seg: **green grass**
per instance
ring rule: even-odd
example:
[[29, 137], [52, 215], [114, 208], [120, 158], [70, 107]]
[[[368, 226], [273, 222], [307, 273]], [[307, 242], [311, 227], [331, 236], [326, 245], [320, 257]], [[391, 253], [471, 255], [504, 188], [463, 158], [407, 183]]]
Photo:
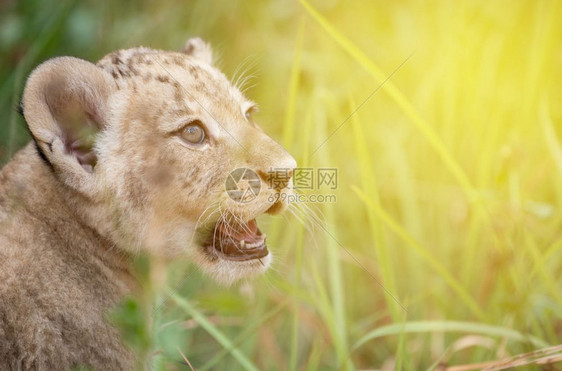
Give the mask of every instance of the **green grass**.
[[[196, 369], [353, 369], [391, 367], [408, 370], [431, 369], [441, 361], [453, 365], [484, 362], [561, 343], [562, 331], [562, 68], [561, 1], [422, 1], [391, 2], [295, 0], [116, 2], [27, 0], [0, 4], [0, 156], [3, 163], [28, 140], [22, 119], [14, 112], [27, 74], [41, 61], [61, 54], [96, 60], [114, 49], [139, 45], [178, 50], [189, 36], [200, 35], [215, 46], [222, 68], [230, 77], [242, 62], [253, 65], [257, 85], [247, 94], [261, 106], [257, 119], [270, 135], [285, 145], [302, 167], [338, 168], [338, 189], [321, 191], [338, 196], [336, 203], [310, 204], [311, 212], [283, 217], [264, 217], [260, 220], [276, 259], [273, 269], [263, 277], [228, 288], [218, 286], [186, 263], [174, 263], [169, 291], [170, 299], [155, 315], [149, 341], [155, 353], [154, 369], [184, 369], [182, 353]], [[147, 328], [128, 323], [136, 332]]]

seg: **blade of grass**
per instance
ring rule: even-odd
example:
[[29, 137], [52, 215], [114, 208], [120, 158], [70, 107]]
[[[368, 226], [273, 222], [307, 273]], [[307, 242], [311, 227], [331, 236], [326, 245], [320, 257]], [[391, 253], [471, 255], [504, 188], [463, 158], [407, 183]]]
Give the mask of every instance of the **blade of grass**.
[[562, 249], [562, 238], [561, 238], [552, 243], [542, 255], [542, 257], [540, 265], [542, 266], [546, 265], [549, 260], [550, 259], [560, 250]]
[[[313, 280], [316, 286], [315, 306], [320, 313], [325, 323], [333, 338], [337, 332], [335, 316], [328, 292], [324, 284], [324, 279], [319, 270], [316, 262], [311, 262], [310, 267]], [[338, 340], [332, 339], [334, 343]], [[336, 348], [337, 350], [337, 344], [335, 344]], [[341, 362], [337, 363], [341, 365]], [[336, 362], [337, 360], [331, 361]]]
[[[297, 35], [297, 39], [294, 52], [293, 53], [293, 61], [291, 70], [287, 102], [287, 105], [285, 111], [285, 117], [282, 136], [282, 143], [284, 147], [290, 151], [293, 147], [295, 120], [296, 104], [298, 95], [299, 81], [299, 77], [301, 69], [301, 59], [303, 39], [304, 29], [305, 23], [304, 18], [301, 18]], [[273, 220], [268, 232], [271, 240], [278, 241], [280, 226], [280, 221], [278, 218]]]
[[[397, 294], [396, 281], [394, 275], [395, 270], [389, 255], [389, 250], [385, 230], [370, 208], [367, 210], [370, 228], [372, 232], [373, 244], [376, 251], [381, 272], [382, 280], [385, 285], [387, 290], [395, 295]], [[373, 167], [370, 162], [371, 156], [367, 148], [366, 137], [359, 122], [360, 115], [358, 114], [351, 117], [351, 122], [354, 134], [354, 142], [361, 167], [363, 189], [370, 192], [375, 202], [380, 205], [378, 187]], [[396, 355], [396, 370], [401, 370], [405, 367], [410, 367], [405, 345], [406, 341], [406, 334], [402, 333], [399, 337]], [[394, 322], [400, 322], [404, 323], [407, 319], [407, 312], [390, 296], [384, 295], [386, 301]], [[350, 110], [357, 106], [350, 96], [349, 102]]]
[[[473, 186], [465, 172], [450, 153], [443, 142], [407, 99], [391, 81], [388, 81], [381, 87], [398, 105], [416, 126], [438, 154], [464, 190], [469, 200], [474, 198]], [[360, 64], [368, 71], [379, 85], [386, 79], [387, 75], [378, 67], [358, 48], [348, 39], [339, 32], [319, 13], [310, 4], [307, 0], [299, 0], [306, 10], [336, 42]]]
[[[246, 329], [231, 342], [236, 345], [241, 343], [251, 335], [255, 333], [262, 325], [286, 308], [290, 301], [291, 300], [287, 299], [280, 304], [275, 307], [267, 313], [257, 320], [252, 322]], [[198, 368], [201, 371], [205, 371], [210, 369], [214, 367], [230, 352], [228, 348], [223, 348], [220, 352], [214, 355], [212, 359], [202, 366]]]
[[233, 357], [238, 361], [243, 368], [247, 370], [258, 371], [259, 369], [235, 346], [231, 340], [212, 323], [200, 312], [191, 305], [188, 301], [181, 297], [172, 290], [168, 288], [166, 291], [170, 298], [188, 314], [220, 344], [223, 348], [228, 350]]
[[322, 353], [323, 353], [321, 345], [320, 345], [318, 340], [315, 340], [312, 346], [312, 350], [310, 351], [308, 361], [306, 366], [306, 370], [309, 371], [315, 371], [319, 369], [320, 360], [322, 359]]
[[[291, 370], [297, 370], [298, 362], [298, 342], [300, 326], [299, 325], [299, 308], [298, 293], [295, 292], [293, 296], [294, 301], [293, 306], [292, 332], [291, 341], [290, 364]], [[297, 233], [297, 240], [295, 264], [296, 264], [295, 279], [295, 286], [294, 290], [297, 291], [301, 284], [302, 254], [304, 242], [304, 227], [300, 224]]]
[[33, 43], [15, 70], [14, 75], [13, 92], [11, 102], [12, 107], [9, 124], [7, 150], [8, 158], [12, 156], [16, 149], [16, 131], [19, 114], [15, 109], [19, 104], [20, 95], [26, 74], [29, 72], [32, 63], [36, 61], [40, 54], [59, 31], [71, 8], [74, 4], [76, 0], [67, 0], [61, 4], [59, 8], [55, 9], [54, 14], [51, 18], [51, 20], [43, 29]]
[[[461, 187], [468, 201], [476, 205], [474, 219], [480, 219], [481, 218], [491, 225], [492, 219], [482, 199], [479, 195], [466, 173], [450, 152], [442, 140], [415, 108], [396, 86], [392, 81], [388, 80], [382, 86], [382, 90], [386, 92], [396, 103], [426, 139], [430, 145], [442, 160], [453, 176]], [[317, 21], [325, 32], [331, 37], [355, 60], [373, 77], [376, 83], [380, 84], [387, 79], [387, 75], [377, 66], [356, 46], [347, 38], [337, 30], [306, 0], [299, 0], [308, 13]], [[503, 253], [504, 246], [498, 240], [497, 232], [494, 228], [491, 235], [493, 239], [493, 247]], [[468, 269], [472, 269], [473, 260], [470, 260]]]
[[562, 179], [562, 146], [557, 136], [551, 117], [548, 102], [546, 98], [541, 101], [539, 109], [539, 120], [542, 127], [547, 149], [554, 163], [556, 171], [558, 172], [558, 177], [553, 177], [553, 180], [558, 180], [558, 187], [555, 188], [559, 204], [562, 204], [562, 182], [559, 181]]
[[488, 325], [476, 322], [444, 321], [416, 321], [414, 322], [408, 322], [404, 324], [394, 324], [378, 328], [370, 332], [360, 339], [353, 345], [352, 349], [356, 350], [368, 342], [374, 339], [387, 336], [400, 334], [401, 332], [412, 333], [451, 332], [456, 332], [476, 334], [505, 338], [519, 342], [525, 343], [529, 343], [538, 348], [548, 347], [550, 345], [537, 337], [525, 335], [513, 329], [497, 326]]
[[[397, 291], [396, 283], [392, 261], [390, 259], [386, 233], [383, 227], [371, 208], [367, 208], [369, 224], [373, 242], [373, 246], [378, 260], [382, 280], [388, 291], [395, 295]], [[354, 134], [354, 141], [356, 149], [356, 156], [360, 163], [363, 190], [371, 195], [373, 202], [380, 204], [378, 187], [373, 168], [370, 162], [371, 157], [367, 148], [365, 137], [358, 119], [358, 114], [352, 117], [351, 122]], [[384, 295], [386, 301], [394, 322], [399, 321], [400, 314], [403, 310], [395, 301], [391, 296]], [[351, 98], [349, 102], [351, 108], [355, 107], [355, 103]]]
[[[413, 369], [407, 348], [406, 344], [407, 344], [407, 331], [401, 331], [398, 335], [398, 341], [396, 353], [396, 367], [395, 365], [396, 370], [409, 369]], [[403, 319], [401, 323], [403, 330], [405, 327], [408, 313], [404, 312], [402, 315]]]
[[524, 234], [525, 241], [521, 244], [523, 245], [534, 264], [532, 272], [538, 272], [541, 278], [544, 283], [548, 288], [550, 292], [550, 296], [556, 300], [562, 308], [562, 297], [560, 294], [559, 289], [556, 283], [550, 274], [545, 268], [543, 264], [542, 256], [541, 252], [536, 244], [536, 241], [534, 241], [529, 233]]
[[[296, 264], [295, 279], [292, 295], [294, 300], [294, 310], [292, 322], [291, 350], [290, 357], [290, 364], [291, 370], [296, 370], [298, 366], [298, 342], [300, 326], [299, 325], [299, 301], [298, 296], [301, 285], [302, 260], [304, 244], [304, 227], [300, 222], [297, 228], [297, 239], [295, 263]], [[304, 149], [302, 162], [302, 166], [306, 168], [309, 162], [308, 153], [311, 129], [312, 129], [311, 110], [308, 110], [304, 123], [303, 143], [301, 144]]]
[[[326, 239], [327, 268], [330, 273], [329, 280], [330, 284], [331, 304], [334, 310], [335, 329], [336, 331], [333, 336], [339, 363], [345, 363], [347, 369], [353, 369], [353, 365], [348, 358], [346, 319], [345, 304], [345, 296], [343, 286], [343, 278], [339, 258], [339, 245], [328, 235]], [[332, 204], [324, 204], [323, 208], [325, 216], [326, 228], [335, 236], [339, 233], [330, 227], [336, 224], [334, 209]], [[327, 119], [323, 110], [317, 109], [315, 113], [315, 120], [318, 124], [317, 126], [318, 138], [326, 137], [327, 129]], [[324, 151], [318, 157], [320, 163], [327, 164], [331, 164], [332, 162], [328, 153]]]
[[394, 233], [404, 241], [408, 246], [422, 257], [449, 285], [459, 296], [471, 311], [478, 319], [483, 320], [485, 317], [484, 313], [462, 285], [447, 271], [445, 267], [428, 252], [379, 206], [368, 196], [355, 186], [351, 187], [358, 195]]
[[301, 59], [303, 40], [305, 22], [304, 17], [300, 19], [299, 24], [291, 71], [289, 85], [287, 104], [285, 111], [285, 118], [283, 128], [283, 139], [282, 143], [284, 147], [290, 150], [293, 143], [295, 120], [296, 105], [299, 86], [299, 78], [301, 70]]
[[487, 370], [507, 370], [522, 369], [523, 366], [535, 365], [531, 368], [526, 367], [525, 369], [535, 370], [539, 369], [543, 370], [556, 369], [555, 365], [562, 362], [562, 346], [555, 346], [544, 349], [539, 349], [529, 353], [519, 354], [503, 359], [480, 363], [453, 366], [446, 369], [449, 371], [464, 371]]

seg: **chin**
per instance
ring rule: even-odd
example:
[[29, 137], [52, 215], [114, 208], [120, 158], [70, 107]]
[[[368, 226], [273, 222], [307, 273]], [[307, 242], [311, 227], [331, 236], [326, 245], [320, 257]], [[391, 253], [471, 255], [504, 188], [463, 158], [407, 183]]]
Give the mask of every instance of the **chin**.
[[222, 285], [229, 286], [238, 281], [255, 277], [264, 273], [268, 268], [272, 262], [272, 258], [271, 254], [259, 259], [255, 259], [243, 261], [233, 261], [222, 258], [218, 258], [210, 259], [205, 253], [199, 252], [196, 258], [198, 264], [202, 271], [212, 277], [217, 282]]

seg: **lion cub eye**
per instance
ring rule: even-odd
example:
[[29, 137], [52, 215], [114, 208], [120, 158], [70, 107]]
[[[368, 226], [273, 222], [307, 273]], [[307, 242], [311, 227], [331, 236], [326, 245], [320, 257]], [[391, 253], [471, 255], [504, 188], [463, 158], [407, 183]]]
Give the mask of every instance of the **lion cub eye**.
[[192, 144], [200, 144], [204, 141], [205, 137], [205, 132], [202, 127], [201, 123], [198, 121], [194, 121], [181, 130], [180, 134], [183, 139], [188, 142]]
[[252, 121], [252, 114], [256, 111], [256, 107], [250, 107], [245, 113], [244, 115], [247, 121]]

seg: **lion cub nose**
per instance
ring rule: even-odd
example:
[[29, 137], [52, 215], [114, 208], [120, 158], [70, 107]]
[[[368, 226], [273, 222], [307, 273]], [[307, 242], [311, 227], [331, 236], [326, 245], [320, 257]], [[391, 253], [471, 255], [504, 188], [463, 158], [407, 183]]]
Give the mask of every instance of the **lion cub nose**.
[[279, 192], [288, 187], [289, 183], [293, 176], [294, 171], [297, 166], [295, 159], [283, 150], [284, 153], [274, 158], [275, 161], [268, 167], [263, 167], [258, 169], [257, 172], [260, 177], [267, 185], [269, 187]]

